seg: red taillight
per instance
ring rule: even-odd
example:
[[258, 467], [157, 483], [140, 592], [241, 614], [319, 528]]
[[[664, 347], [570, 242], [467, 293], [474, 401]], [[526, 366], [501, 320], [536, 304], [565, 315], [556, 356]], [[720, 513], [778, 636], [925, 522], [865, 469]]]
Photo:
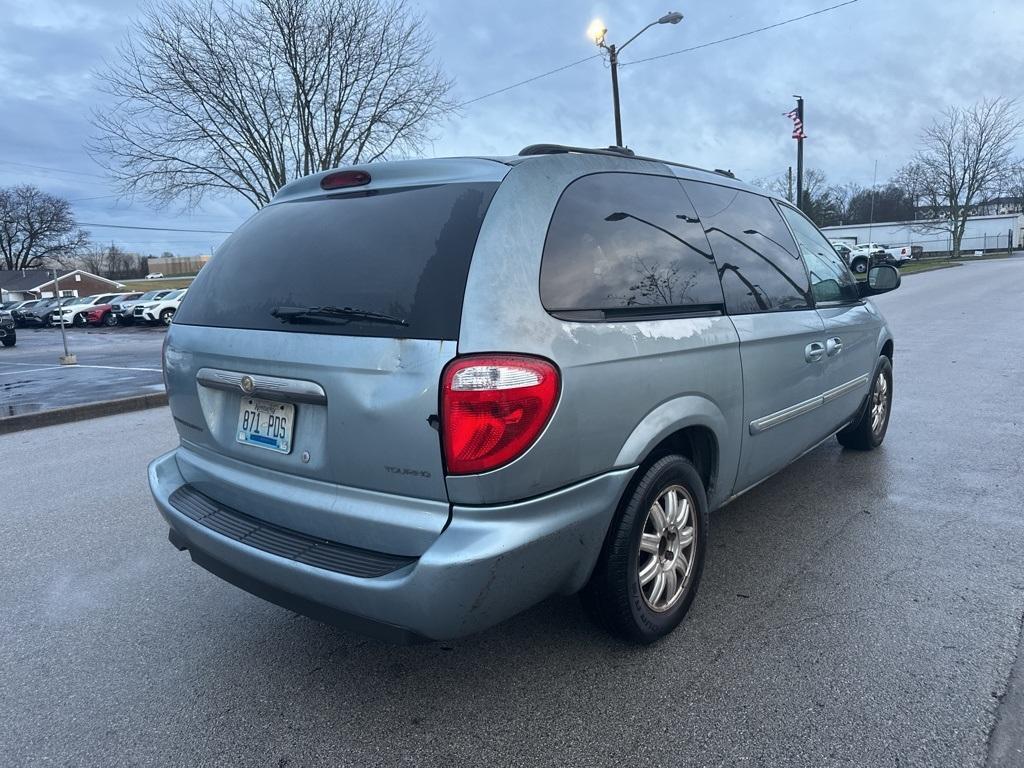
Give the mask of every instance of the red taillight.
[[323, 177], [320, 182], [321, 189], [330, 190], [349, 187], [359, 186], [368, 184], [371, 180], [370, 174], [364, 171], [354, 170], [331, 173]]
[[496, 469], [523, 454], [534, 442], [550, 418], [558, 399], [560, 383], [558, 369], [545, 359], [514, 355], [477, 355], [457, 359], [448, 365], [442, 375], [441, 416], [442, 439], [447, 470], [451, 474], [472, 474]]

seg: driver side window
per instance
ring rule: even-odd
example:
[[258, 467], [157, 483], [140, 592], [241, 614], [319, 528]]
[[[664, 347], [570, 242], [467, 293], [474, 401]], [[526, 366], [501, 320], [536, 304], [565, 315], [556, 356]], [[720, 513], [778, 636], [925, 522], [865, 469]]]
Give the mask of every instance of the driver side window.
[[843, 303], [859, 301], [860, 297], [856, 281], [846, 264], [827, 240], [805, 216], [796, 210], [786, 205], [779, 206], [790, 227], [810, 275], [811, 291], [816, 303]]

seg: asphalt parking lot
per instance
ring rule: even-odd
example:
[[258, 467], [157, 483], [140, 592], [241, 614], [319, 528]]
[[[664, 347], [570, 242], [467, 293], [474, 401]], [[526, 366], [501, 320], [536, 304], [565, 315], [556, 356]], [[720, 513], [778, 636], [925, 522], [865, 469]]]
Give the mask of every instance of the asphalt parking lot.
[[68, 406], [163, 391], [160, 354], [165, 328], [139, 325], [113, 328], [66, 329], [69, 351], [77, 356], [78, 365], [62, 366], [57, 358], [64, 353], [60, 328], [19, 328], [16, 347], [0, 349], [0, 417], [10, 416]]
[[883, 449], [869, 454], [843, 451], [833, 440], [712, 516], [711, 545], [700, 593], [681, 630], [653, 647], [637, 648], [614, 641], [591, 626], [574, 598], [555, 598], [481, 635], [454, 642], [401, 648], [385, 645], [288, 613], [218, 581], [172, 548], [146, 489], [145, 464], [177, 440], [166, 408], [0, 436], [0, 584], [0, 765], [116, 765], [431, 766], [483, 765], [1024, 766], [1024, 684], [1020, 645], [1024, 599], [1024, 301], [1024, 259], [978, 263], [907, 278], [901, 289], [878, 300], [896, 332], [894, 417]]

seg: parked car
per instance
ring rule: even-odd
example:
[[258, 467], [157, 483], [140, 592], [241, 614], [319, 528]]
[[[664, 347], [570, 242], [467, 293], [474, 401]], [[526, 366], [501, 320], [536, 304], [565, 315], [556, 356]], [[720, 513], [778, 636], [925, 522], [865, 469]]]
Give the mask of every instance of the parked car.
[[20, 318], [22, 326], [48, 326], [52, 325], [52, 312], [63, 304], [67, 304], [78, 300], [78, 297], [65, 297], [63, 298], [52, 298], [42, 299], [38, 304], [27, 310], [20, 312]]
[[814, 224], [796, 209], [725, 174], [615, 152], [539, 145], [510, 158], [464, 158], [378, 163], [322, 173], [290, 183], [231, 236], [195, 280], [167, 333], [163, 359], [169, 402], [181, 444], [149, 465], [149, 483], [173, 545], [224, 580], [298, 611], [395, 639], [456, 637], [488, 627], [555, 593], [581, 592], [588, 610], [609, 629], [636, 642], [653, 642], [680, 623], [697, 590], [708, 545], [708, 515], [833, 435], [850, 448], [872, 449], [886, 437], [892, 394], [892, 333], [868, 297], [899, 286], [898, 270], [878, 265], [860, 285]]
[[112, 312], [116, 318], [118, 324], [131, 324], [134, 320], [134, 310], [136, 306], [154, 301], [162, 298], [171, 292], [171, 289], [164, 289], [145, 292], [133, 299], [119, 300], [115, 300], [111, 305]]
[[52, 313], [51, 319], [53, 324], [61, 324], [61, 315], [63, 315], [63, 324], [84, 327], [87, 323], [87, 312], [93, 307], [108, 303], [119, 294], [98, 294], [90, 296], [81, 297], [76, 301], [63, 305]]
[[0, 309], [0, 343], [5, 347], [12, 347], [16, 345], [17, 339], [17, 335], [15, 323], [11, 312], [5, 309]]
[[160, 279], [164, 278], [163, 273], [157, 272], [147, 274], [145, 279], [149, 280], [154, 279]]
[[13, 303], [6, 308], [11, 314], [16, 326], [22, 325], [22, 313], [28, 311], [39, 304], [40, 300], [35, 299], [33, 300], [27, 300]]
[[120, 294], [110, 299], [106, 303], [95, 305], [88, 309], [86, 313], [86, 322], [90, 325], [112, 327], [118, 324], [118, 315], [114, 313], [113, 309], [115, 304], [129, 301], [139, 298], [142, 294], [141, 292]]
[[142, 304], [136, 304], [133, 310], [133, 318], [135, 322], [146, 322], [150, 324], [157, 324], [170, 325], [175, 313], [188, 289], [177, 289], [169, 292], [164, 296], [153, 301]]

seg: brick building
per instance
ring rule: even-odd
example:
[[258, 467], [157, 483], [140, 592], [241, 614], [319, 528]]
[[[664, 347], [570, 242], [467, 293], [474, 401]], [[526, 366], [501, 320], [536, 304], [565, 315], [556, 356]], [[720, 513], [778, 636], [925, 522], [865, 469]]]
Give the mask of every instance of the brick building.
[[[0, 270], [0, 302], [52, 297], [56, 294], [52, 270], [36, 269], [24, 270]], [[107, 293], [125, 288], [123, 284], [79, 269], [59, 272], [57, 281], [61, 296], [86, 296], [101, 293]]]

